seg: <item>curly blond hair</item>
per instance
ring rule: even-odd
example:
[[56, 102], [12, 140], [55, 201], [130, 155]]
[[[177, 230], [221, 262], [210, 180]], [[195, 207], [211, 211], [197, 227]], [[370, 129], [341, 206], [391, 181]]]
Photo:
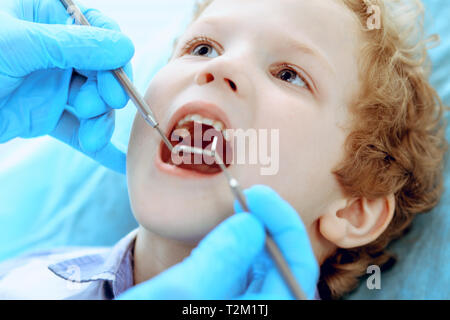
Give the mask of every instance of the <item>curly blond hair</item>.
[[[420, 0], [341, 0], [356, 16], [360, 22], [364, 42], [358, 58], [361, 87], [359, 95], [349, 107], [349, 111], [353, 115], [350, 133], [345, 141], [345, 159], [334, 168], [333, 173], [346, 197], [374, 199], [394, 194], [396, 202], [394, 217], [385, 231], [378, 239], [362, 247], [347, 249], [339, 248], [321, 264], [321, 274], [318, 288], [322, 299], [337, 299], [357, 287], [361, 277], [365, 275], [368, 265], [388, 266], [392, 264], [394, 257], [385, 250], [390, 242], [404, 234], [417, 214], [427, 212], [437, 205], [443, 192], [443, 181], [444, 159], [448, 146], [445, 136], [444, 110], [449, 110], [442, 103], [437, 93], [427, 81], [431, 69], [427, 53], [427, 44], [431, 39], [423, 39], [424, 8]], [[379, 11], [380, 28], [369, 27], [368, 22], [374, 12], [373, 8]], [[213, 0], [199, 1], [193, 20], [195, 20]]]

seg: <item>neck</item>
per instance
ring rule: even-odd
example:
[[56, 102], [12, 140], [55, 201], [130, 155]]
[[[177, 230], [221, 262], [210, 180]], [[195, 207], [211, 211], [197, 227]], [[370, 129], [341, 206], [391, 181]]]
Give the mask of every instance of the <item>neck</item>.
[[196, 245], [162, 237], [145, 229], [140, 225], [137, 235], [134, 250], [134, 285], [136, 285], [151, 279], [172, 266], [180, 262], [189, 255], [192, 250]]

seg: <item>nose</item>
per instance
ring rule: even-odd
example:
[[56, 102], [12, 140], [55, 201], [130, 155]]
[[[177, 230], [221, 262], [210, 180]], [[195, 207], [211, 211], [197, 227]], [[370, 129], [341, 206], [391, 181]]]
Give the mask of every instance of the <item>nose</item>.
[[232, 92], [241, 95], [245, 94], [245, 92], [249, 90], [249, 82], [246, 77], [233, 62], [223, 59], [217, 58], [207, 63], [195, 76], [195, 82], [200, 86], [215, 84]]
[[[205, 72], [198, 75], [196, 81], [198, 85], [205, 85], [213, 82], [217, 80], [213, 73], [209, 72]], [[234, 92], [238, 92], [238, 87], [234, 81], [228, 78], [223, 78], [223, 80], [228, 87]], [[217, 81], [220, 81], [220, 78], [218, 78]]]

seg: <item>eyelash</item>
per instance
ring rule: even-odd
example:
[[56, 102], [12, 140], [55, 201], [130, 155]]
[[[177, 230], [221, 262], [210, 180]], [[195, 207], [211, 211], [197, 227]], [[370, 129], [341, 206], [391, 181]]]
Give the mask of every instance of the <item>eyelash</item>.
[[[222, 46], [218, 43], [207, 36], [201, 35], [194, 38], [186, 42], [183, 46], [181, 50], [181, 56], [190, 53], [192, 49], [202, 44], [211, 46], [217, 50], [219, 47], [218, 53], [221, 54], [224, 50]], [[296, 67], [290, 65], [286, 63], [282, 64], [272, 68], [271, 72], [272, 76], [276, 76], [280, 72], [286, 69], [295, 72], [300, 79], [305, 83], [306, 87], [305, 89], [309, 90], [309, 91], [313, 92], [312, 87], [309, 82]], [[280, 81], [287, 82], [282, 80]]]
[[[305, 83], [306, 87], [305, 89], [306, 89], [312, 92], [312, 88], [309, 81], [306, 78], [302, 73], [302, 72], [297, 69], [299, 68], [290, 65], [286, 63], [282, 63], [282, 64], [277, 66], [273, 68], [271, 72], [273, 76], [275, 76], [280, 72], [284, 70], [288, 70], [292, 71]], [[281, 80], [281, 81], [286, 82], [286, 81]]]
[[223, 47], [220, 44], [206, 36], [198, 36], [186, 42], [184, 46], [182, 48], [182, 55], [186, 54], [191, 51], [194, 47], [203, 44], [213, 46], [217, 51], [217, 47], [220, 48], [219, 52], [221, 55], [223, 51]]

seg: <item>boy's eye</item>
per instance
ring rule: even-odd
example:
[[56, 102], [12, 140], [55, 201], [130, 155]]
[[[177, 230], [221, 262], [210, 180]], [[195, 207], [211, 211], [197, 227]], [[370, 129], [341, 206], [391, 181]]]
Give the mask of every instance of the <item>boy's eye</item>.
[[201, 44], [194, 47], [191, 52], [192, 55], [208, 57], [209, 58], [214, 58], [219, 56], [218, 52], [210, 45], [206, 44]]
[[185, 43], [181, 50], [181, 55], [191, 55], [195, 56], [211, 58], [215, 58], [222, 54], [224, 49], [219, 43], [205, 36], [198, 36], [190, 40]]
[[278, 72], [275, 76], [282, 80], [304, 88], [308, 88], [308, 85], [296, 71], [291, 69], [287, 69], [285, 68]]

